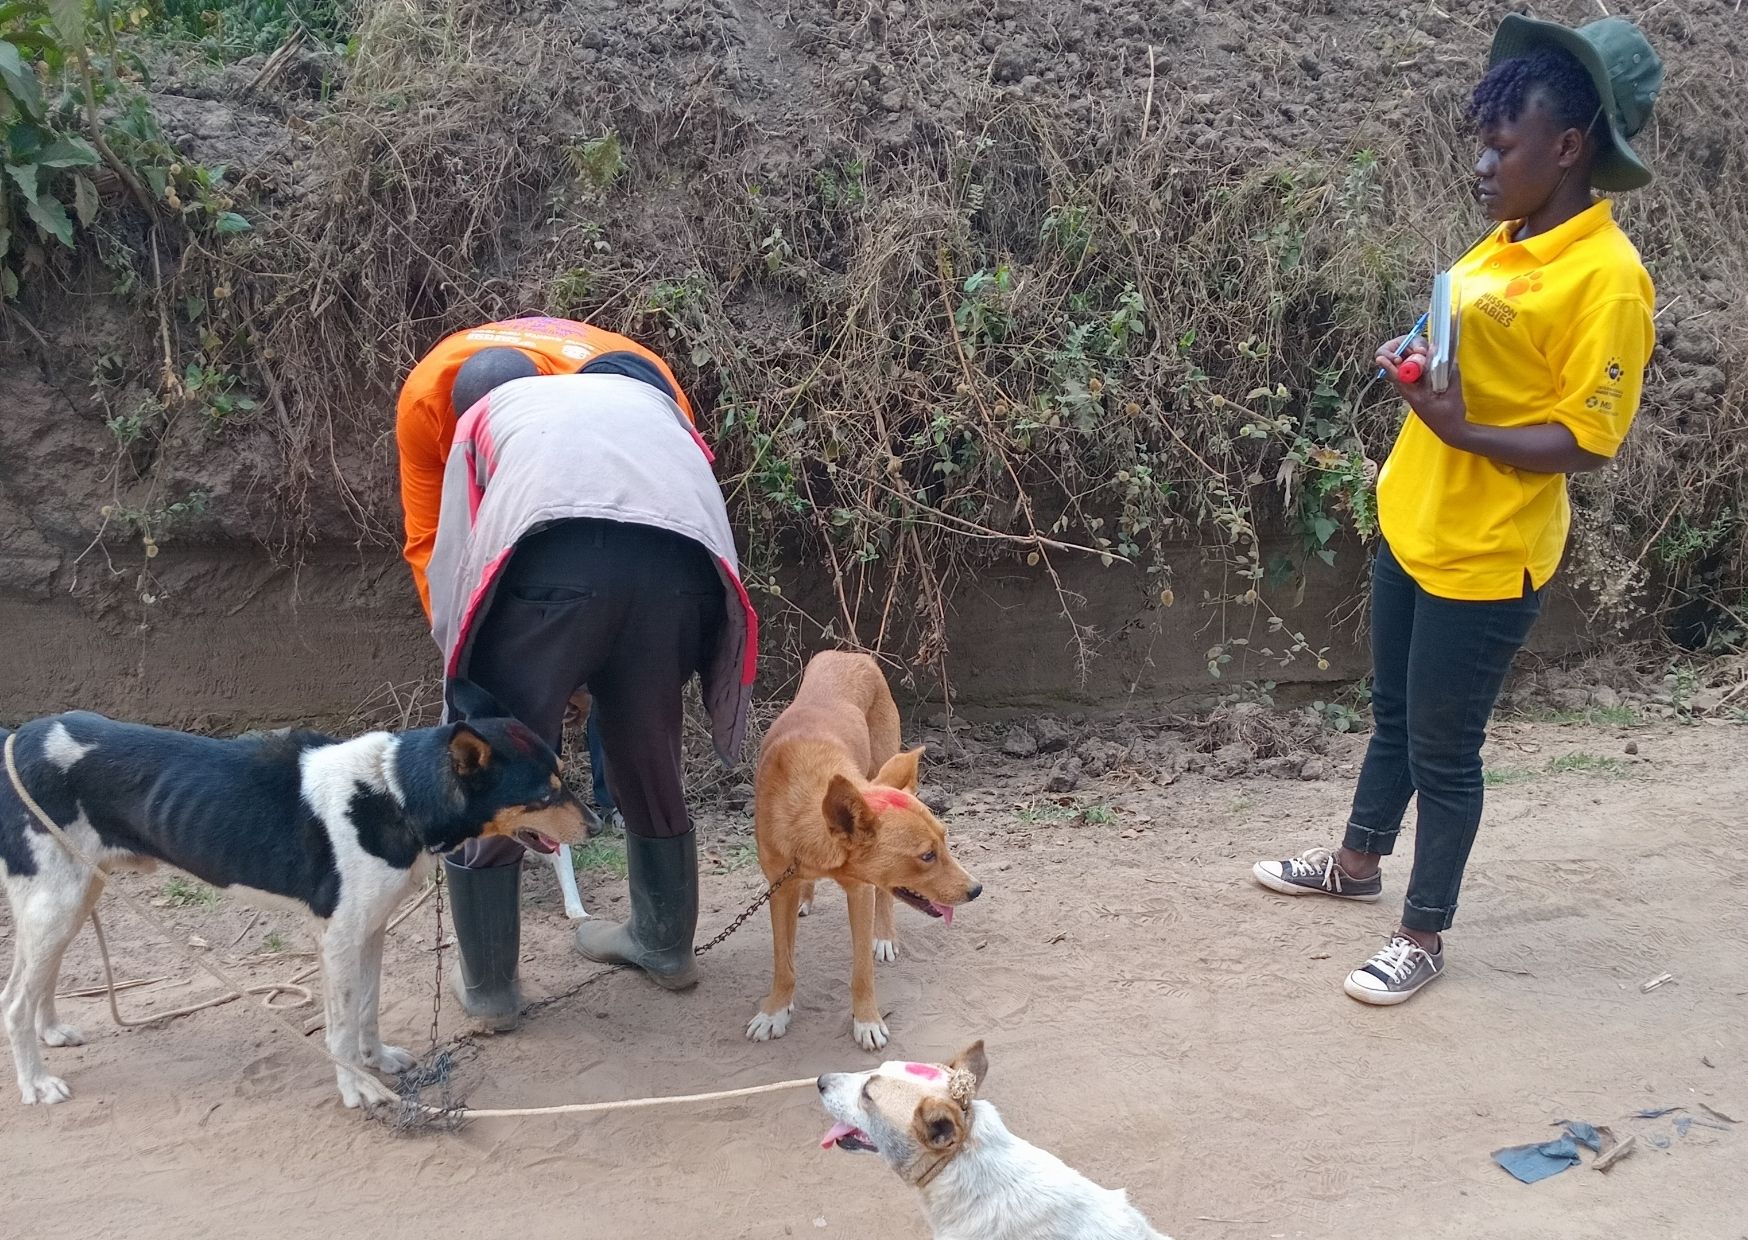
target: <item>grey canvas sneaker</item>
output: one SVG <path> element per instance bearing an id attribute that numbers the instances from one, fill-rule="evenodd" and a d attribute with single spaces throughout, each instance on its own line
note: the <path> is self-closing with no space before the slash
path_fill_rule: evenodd
<path id="1" fill-rule="evenodd" d="M 1410 939 L 1397 934 L 1363 966 L 1350 974 L 1343 985 L 1348 996 L 1368 1004 L 1386 1006 L 1402 1003 L 1441 974 L 1444 967 L 1441 943 L 1437 951 L 1430 953 Z"/>
<path id="2" fill-rule="evenodd" d="M 1336 862 L 1335 853 L 1328 848 L 1313 848 L 1296 857 L 1278 861 L 1258 861 L 1253 868 L 1253 877 L 1264 887 L 1288 895 L 1320 894 L 1361 902 L 1375 902 L 1380 899 L 1382 887 L 1381 872 L 1364 879 L 1355 879 L 1347 875 Z"/>

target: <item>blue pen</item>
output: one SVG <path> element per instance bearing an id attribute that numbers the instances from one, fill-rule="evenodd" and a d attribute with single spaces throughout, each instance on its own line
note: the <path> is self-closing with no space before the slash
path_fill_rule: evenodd
<path id="1" fill-rule="evenodd" d="M 1429 318 L 1430 310 L 1423 313 L 1392 356 L 1399 360 L 1406 355 L 1413 342 L 1427 325 Z M 1385 377 L 1386 371 L 1381 367 L 1374 377 L 1374 381 Z"/>

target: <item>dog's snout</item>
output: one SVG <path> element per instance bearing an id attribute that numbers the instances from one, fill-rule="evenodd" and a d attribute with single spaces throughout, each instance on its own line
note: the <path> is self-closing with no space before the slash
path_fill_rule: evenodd
<path id="1" fill-rule="evenodd" d="M 820 1093 L 825 1093 L 828 1087 L 828 1078 L 829 1074 L 822 1074 L 817 1078 L 816 1083 L 817 1088 Z"/>
<path id="2" fill-rule="evenodd" d="M 981 894 L 984 886 L 980 883 L 973 883 L 968 890 L 966 898 L 967 902 L 976 900 Z"/>

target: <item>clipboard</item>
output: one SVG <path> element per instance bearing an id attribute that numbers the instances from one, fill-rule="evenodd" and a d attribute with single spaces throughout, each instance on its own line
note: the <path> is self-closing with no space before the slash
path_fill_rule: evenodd
<path id="1" fill-rule="evenodd" d="M 1429 335 L 1428 380 L 1433 392 L 1442 394 L 1449 389 L 1451 372 L 1456 362 L 1460 324 L 1460 284 L 1453 272 L 1445 271 L 1435 275 L 1427 320 Z"/>

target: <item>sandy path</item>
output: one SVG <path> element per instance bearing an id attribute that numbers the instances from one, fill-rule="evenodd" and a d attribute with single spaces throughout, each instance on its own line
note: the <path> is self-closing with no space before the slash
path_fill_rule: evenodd
<path id="1" fill-rule="evenodd" d="M 1084 785 L 1074 801 L 1115 811 L 1115 821 L 1079 825 L 1037 794 L 1044 767 L 992 761 L 956 775 L 955 840 L 989 891 L 950 931 L 906 917 L 899 963 L 879 975 L 897 1055 L 940 1059 L 976 1035 L 989 1040 L 992 1098 L 1014 1128 L 1110 1186 L 1127 1186 L 1158 1227 L 1177 1237 L 1748 1237 L 1748 1129 L 1694 1128 L 1664 1151 L 1646 1147 L 1604 1177 L 1584 1168 L 1527 1188 L 1490 1165 L 1492 1148 L 1540 1139 L 1560 1117 L 1612 1122 L 1642 1108 L 1700 1103 L 1748 1119 L 1748 730 L 1639 728 L 1644 758 L 1625 767 L 1527 778 L 1494 791 L 1443 982 L 1403 1010 L 1369 1011 L 1340 995 L 1339 979 L 1387 927 L 1391 910 L 1272 898 L 1248 885 L 1249 861 L 1317 841 L 1343 813 L 1350 782 L 1184 781 L 1162 790 L 1119 778 Z M 462 1132 L 400 1139 L 339 1109 L 329 1075 L 238 1004 L 147 1032 L 117 1034 L 96 1000 L 63 1003 L 94 1042 L 48 1055 L 76 1088 L 74 1102 L 51 1110 L 0 1102 L 0 1236 L 11 1238 L 402 1237 L 924 1237 L 915 1203 L 878 1161 L 816 1148 L 825 1120 L 807 1091 L 697 1109 L 592 1118 L 478 1122 Z M 803 925 L 800 1004 L 787 1040 L 750 1046 L 740 1032 L 766 981 L 768 930 L 762 916 L 710 958 L 702 987 L 682 997 L 618 976 L 485 1047 L 466 1077 L 476 1106 L 542 1104 L 751 1084 L 867 1063 L 848 1038 L 847 939 L 840 896 Z M 429 918 L 417 915 L 391 942 L 385 1025 L 392 1039 L 422 1047 L 429 1019 Z M 1621 755 L 1619 732 L 1540 725 L 1502 728 L 1492 758 L 1500 770 L 1541 771 L 1560 754 Z M 531 992 L 576 978 L 549 871 L 533 873 L 525 950 Z M 110 914 L 124 976 L 185 972 L 119 908 Z M 179 922 L 224 950 L 250 915 L 227 905 L 176 911 Z M 752 869 L 708 881 L 705 926 L 714 930 L 756 889 Z M 97 978 L 90 936 L 74 945 L 63 987 Z M 160 987 L 126 995 L 132 1010 L 187 1000 Z M 584 891 L 593 908 L 610 913 L 616 885 Z M 1666 971 L 1677 981 L 1645 994 L 1639 983 Z M 283 923 L 265 918 L 240 950 Z"/>

